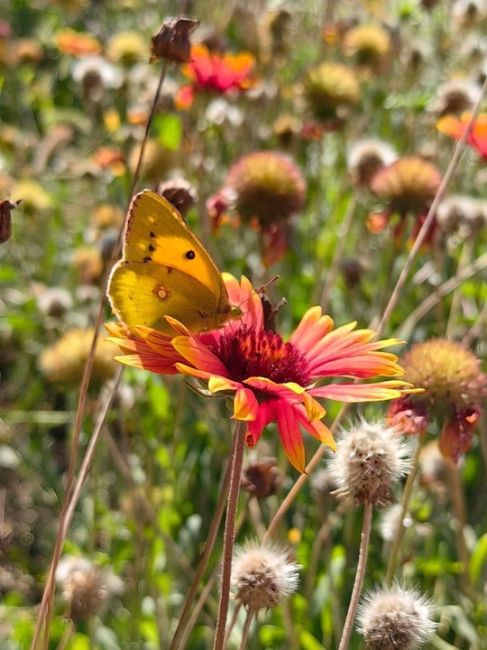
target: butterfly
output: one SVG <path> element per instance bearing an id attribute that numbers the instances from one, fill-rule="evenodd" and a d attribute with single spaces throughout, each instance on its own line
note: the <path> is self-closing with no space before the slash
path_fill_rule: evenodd
<path id="1" fill-rule="evenodd" d="M 109 279 L 108 296 L 114 313 L 130 328 L 145 326 L 169 335 L 176 334 L 164 317 L 169 316 L 183 323 L 193 333 L 219 328 L 230 319 L 240 316 L 240 308 L 230 306 L 228 294 L 221 273 L 202 243 L 191 230 L 173 205 L 162 196 L 149 190 L 143 190 L 134 197 L 129 208 L 129 214 L 125 231 L 122 258 L 114 266 Z"/>

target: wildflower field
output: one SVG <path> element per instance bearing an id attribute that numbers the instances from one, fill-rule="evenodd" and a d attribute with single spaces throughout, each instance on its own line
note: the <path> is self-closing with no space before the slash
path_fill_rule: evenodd
<path id="1" fill-rule="evenodd" d="M 487 438 L 485 353 L 487 348 L 487 3 L 483 0 L 270 1 L 11 0 L 0 7 L 0 650 L 205 650 L 487 649 Z"/>

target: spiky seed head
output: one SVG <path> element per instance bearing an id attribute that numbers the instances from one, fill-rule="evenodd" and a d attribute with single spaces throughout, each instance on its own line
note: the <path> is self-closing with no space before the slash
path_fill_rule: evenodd
<path id="1" fill-rule="evenodd" d="M 364 638 L 368 650 L 415 650 L 425 644 L 434 632 L 436 625 L 432 619 L 433 609 L 430 600 L 414 589 L 407 589 L 395 584 L 392 588 L 379 589 L 369 594 L 365 597 L 358 614 L 358 631 Z"/>
<path id="2" fill-rule="evenodd" d="M 309 70 L 304 81 L 304 97 L 315 119 L 323 120 L 336 119 L 340 114 L 354 106 L 360 100 L 360 85 L 356 75 L 352 69 L 342 64 L 326 62 Z"/>
<path id="3" fill-rule="evenodd" d="M 379 421 L 375 422 L 369 422 L 362 420 L 343 434 L 342 438 L 338 441 L 336 455 L 330 460 L 330 472 L 337 487 L 336 494 L 341 497 L 351 496 L 357 503 L 365 503 L 370 502 L 376 505 L 386 505 L 392 501 L 392 488 L 395 482 L 406 473 L 410 465 L 410 447 L 399 436 L 396 430 Z"/>
<path id="4" fill-rule="evenodd" d="M 371 190 L 380 198 L 389 202 L 392 209 L 401 214 L 423 212 L 433 199 L 441 183 L 441 175 L 437 168 L 431 163 L 418 156 L 407 156 L 395 161 L 390 165 L 379 170 L 371 181 Z"/>
<path id="5" fill-rule="evenodd" d="M 376 68 L 386 63 L 390 53 L 392 45 L 390 35 L 382 26 L 375 24 L 364 24 L 353 27 L 345 33 L 342 43 L 342 45 L 345 56 L 354 58 L 359 65 Z"/>
<path id="6" fill-rule="evenodd" d="M 297 588 L 299 567 L 289 556 L 288 551 L 277 546 L 264 546 L 257 543 L 249 543 L 245 546 L 236 548 L 232 562 L 232 590 L 237 600 L 246 607 L 255 611 L 265 608 L 274 608 L 286 597 L 292 594 Z"/>
<path id="7" fill-rule="evenodd" d="M 279 152 L 269 151 L 257 151 L 242 157 L 230 169 L 224 186 L 232 192 L 235 198 L 235 206 L 242 220 L 246 222 L 257 220 L 262 228 L 266 229 L 274 223 L 278 223 L 284 221 L 297 212 L 303 207 L 305 198 L 306 184 L 301 172 L 291 158 Z"/>

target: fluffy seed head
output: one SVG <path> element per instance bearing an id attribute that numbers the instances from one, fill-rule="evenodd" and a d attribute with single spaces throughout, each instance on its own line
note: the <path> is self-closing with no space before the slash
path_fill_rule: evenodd
<path id="1" fill-rule="evenodd" d="M 308 72 L 304 82 L 304 94 L 309 107 L 315 118 L 322 120 L 335 119 L 343 116 L 343 112 L 352 107 L 360 100 L 360 88 L 358 80 L 354 72 L 349 68 L 341 64 L 325 62 L 314 68 Z"/>
<path id="2" fill-rule="evenodd" d="M 439 226 L 443 232 L 450 233 L 458 231 L 465 236 L 469 236 L 478 233 L 481 229 L 487 225 L 487 201 L 464 195 L 451 195 L 442 200 L 438 208 L 436 216 Z"/>
<path id="3" fill-rule="evenodd" d="M 297 212 L 303 207 L 306 189 L 306 183 L 300 171 L 291 158 L 278 152 L 268 151 L 259 151 L 247 155 L 243 157 L 233 165 L 228 174 L 225 185 L 235 195 L 235 206 L 242 220 L 249 222 L 255 218 L 264 229 L 274 223 L 288 219 L 293 214 Z"/>
<path id="4" fill-rule="evenodd" d="M 440 85 L 437 90 L 435 99 L 433 101 L 430 108 L 440 116 L 452 113 L 460 115 L 465 111 L 471 110 L 477 101 L 480 95 L 480 89 L 478 85 L 471 80 L 466 78 L 458 78 L 449 80 Z"/>
<path id="5" fill-rule="evenodd" d="M 373 177 L 381 167 L 389 165 L 397 159 L 397 155 L 394 149 L 389 143 L 376 139 L 363 139 L 352 143 L 348 149 L 347 156 L 347 166 L 354 182 L 360 185 L 364 185 L 368 186 Z"/>
<path id="6" fill-rule="evenodd" d="M 397 480 L 407 472 L 410 464 L 410 449 L 400 438 L 396 430 L 380 422 L 369 422 L 362 420 L 344 434 L 337 445 L 337 452 L 330 462 L 330 472 L 337 487 L 336 494 L 341 497 L 350 496 L 358 503 L 372 502 L 377 505 L 385 505 L 392 500 L 392 487 Z"/>
<path id="7" fill-rule="evenodd" d="M 435 166 L 418 156 L 410 156 L 399 159 L 388 166 L 378 171 L 371 182 L 371 189 L 379 197 L 389 202 L 392 209 L 401 214 L 421 212 L 425 210 L 434 197 L 441 183 L 441 175 Z"/>
<path id="8" fill-rule="evenodd" d="M 82 621 L 95 614 L 99 614 L 107 603 L 111 596 L 121 593 L 123 589 L 123 582 L 109 569 L 96 566 L 86 558 L 71 556 L 66 556 L 60 560 L 56 573 L 56 581 L 61 588 L 64 600 L 69 604 L 70 616 L 74 621 Z"/>
<path id="9" fill-rule="evenodd" d="M 407 589 L 397 585 L 391 588 L 378 590 L 366 596 L 359 612 L 358 619 L 358 631 L 365 638 L 366 646 L 369 650 L 415 650 L 425 644 L 434 632 L 436 625 L 432 620 L 433 609 L 429 600 L 414 589 Z"/>
<path id="10" fill-rule="evenodd" d="M 282 599 L 290 595 L 297 589 L 299 566 L 289 558 L 287 550 L 274 546 L 261 546 L 257 544 L 250 543 L 245 546 L 236 549 L 232 561 L 232 588 L 238 601 L 246 607 L 255 611 L 264 608 L 275 608 Z"/>

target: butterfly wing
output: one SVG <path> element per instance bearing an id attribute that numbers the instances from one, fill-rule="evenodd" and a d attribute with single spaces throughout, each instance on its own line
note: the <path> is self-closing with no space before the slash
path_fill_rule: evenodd
<path id="1" fill-rule="evenodd" d="M 131 205 L 125 235 L 122 259 L 114 266 L 109 283 L 108 294 L 113 309 L 119 318 L 129 326 L 143 325 L 170 334 L 174 333 L 163 317 L 167 315 L 181 321 L 193 332 L 219 327 L 228 319 L 230 310 L 227 292 L 221 274 L 202 244 L 186 224 L 175 208 L 161 196 L 147 189 L 135 196 Z"/>

